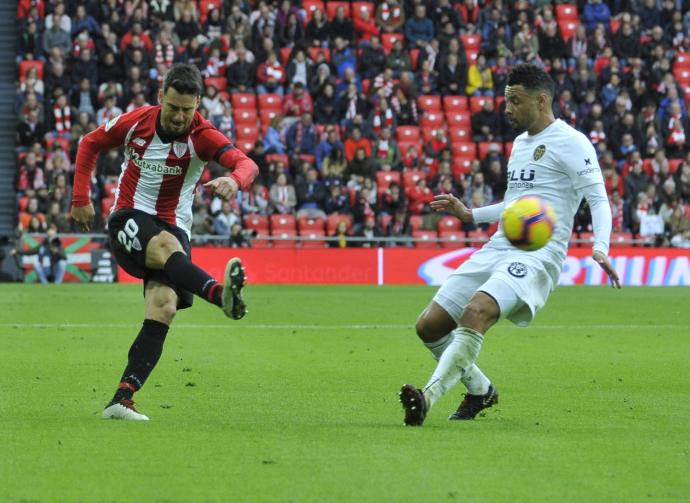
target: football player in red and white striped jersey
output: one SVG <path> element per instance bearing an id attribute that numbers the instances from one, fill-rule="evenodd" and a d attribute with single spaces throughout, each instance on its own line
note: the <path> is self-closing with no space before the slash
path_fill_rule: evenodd
<path id="1" fill-rule="evenodd" d="M 90 230 L 95 213 L 89 194 L 91 176 L 99 153 L 124 145 L 125 155 L 112 209 L 108 218 L 108 231 L 116 261 L 130 274 L 143 279 L 146 310 L 143 326 L 130 350 L 128 363 L 113 400 L 106 406 L 103 416 L 109 418 L 147 420 L 134 408 L 132 397 L 142 386 L 160 357 L 167 332 L 177 310 L 191 306 L 193 293 L 219 306 L 227 316 L 239 320 L 247 311 L 240 292 L 244 284 L 244 271 L 240 259 L 232 258 L 226 268 L 224 285 L 191 262 L 190 238 L 192 219 L 192 203 L 196 186 L 208 161 L 214 160 L 228 169 L 228 174 L 204 184 L 218 196 L 229 199 L 239 190 L 248 190 L 258 172 L 257 166 L 197 111 L 203 85 L 199 70 L 191 64 L 176 64 L 171 67 L 159 92 L 159 105 L 142 107 L 114 118 L 83 138 L 77 153 L 71 214 L 83 231 Z"/>

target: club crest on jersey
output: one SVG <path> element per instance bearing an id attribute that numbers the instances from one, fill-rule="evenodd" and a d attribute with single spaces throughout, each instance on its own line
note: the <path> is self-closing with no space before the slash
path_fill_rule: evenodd
<path id="1" fill-rule="evenodd" d="M 184 156 L 186 152 L 188 147 L 187 143 L 178 142 L 174 142 L 173 145 L 173 150 L 175 154 L 178 158 L 180 158 Z"/>
<path id="2" fill-rule="evenodd" d="M 546 148 L 544 144 L 542 144 L 535 148 L 533 155 L 533 160 L 536 161 L 540 160 L 546 152 Z"/>
<path id="3" fill-rule="evenodd" d="M 121 116 L 122 115 L 119 115 L 111 119 L 106 123 L 105 128 L 105 132 L 108 132 L 118 121 Z"/>
<path id="4" fill-rule="evenodd" d="M 512 262 L 508 267 L 508 272 L 513 276 L 519 278 L 526 276 L 527 272 L 527 268 L 525 264 L 518 262 Z"/>

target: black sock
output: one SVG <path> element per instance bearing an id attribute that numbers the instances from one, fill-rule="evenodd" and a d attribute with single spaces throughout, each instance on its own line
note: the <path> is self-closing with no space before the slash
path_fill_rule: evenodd
<path id="1" fill-rule="evenodd" d="M 193 264 L 183 252 L 175 252 L 169 258 L 164 266 L 164 270 L 167 276 L 178 286 L 218 306 L 222 306 L 221 296 L 222 292 L 222 286 L 213 278 L 207 273 L 200 268 Z"/>
<path id="2" fill-rule="evenodd" d="M 146 318 L 138 335 L 131 347 L 128 354 L 128 363 L 124 371 L 117 391 L 114 396 L 113 401 L 118 402 L 124 399 L 131 399 L 135 391 L 139 390 L 144 384 L 161 356 L 164 343 L 169 327 L 163 323 Z"/>

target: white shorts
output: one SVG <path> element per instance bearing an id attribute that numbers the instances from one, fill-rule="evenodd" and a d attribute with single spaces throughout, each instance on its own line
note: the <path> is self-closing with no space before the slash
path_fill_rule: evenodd
<path id="1" fill-rule="evenodd" d="M 454 320 L 458 321 L 471 298 L 479 290 L 493 297 L 500 309 L 500 318 L 505 318 L 520 326 L 527 326 L 536 314 L 544 305 L 555 285 L 552 276 L 547 272 L 547 268 L 542 260 L 525 252 L 517 250 L 501 250 L 489 247 L 485 247 L 476 252 L 447 278 L 434 297 L 433 300 L 449 313 Z"/>

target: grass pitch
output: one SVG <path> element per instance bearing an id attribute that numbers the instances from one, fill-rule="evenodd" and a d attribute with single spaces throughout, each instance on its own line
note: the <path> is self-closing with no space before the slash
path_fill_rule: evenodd
<path id="1" fill-rule="evenodd" d="M 169 335 L 161 361 L 137 399 L 140 410 L 152 418 L 148 424 L 100 420 L 101 409 L 111 396 L 144 313 L 140 287 L 116 285 L 1 285 L 0 352 L 3 358 L 0 403 L 0 501 L 54 502 L 264 502 L 622 501 L 690 500 L 690 402 L 687 397 L 690 386 L 690 289 L 559 288 L 530 328 L 520 330 L 503 321 L 487 337 L 479 364 L 498 386 L 501 402 L 474 422 L 450 422 L 445 419 L 461 399 L 460 387 L 438 403 L 422 428 L 404 428 L 396 393 L 403 382 L 424 385 L 435 363 L 413 333 L 414 320 L 435 290 L 423 287 L 247 287 L 246 298 L 251 312 L 240 323 L 225 319 L 220 311 L 196 299 L 194 308 L 179 313 Z"/>

